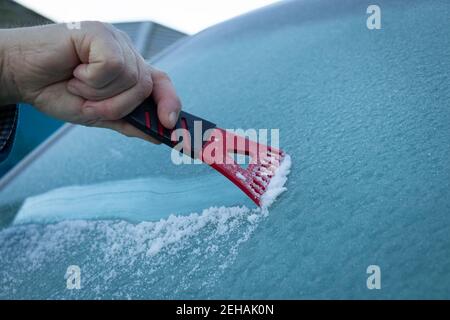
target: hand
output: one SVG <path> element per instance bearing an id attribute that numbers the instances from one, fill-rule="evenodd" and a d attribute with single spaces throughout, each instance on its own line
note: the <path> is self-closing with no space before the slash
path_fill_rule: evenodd
<path id="1" fill-rule="evenodd" d="M 25 102 L 33 105 L 44 113 L 61 120 L 83 125 L 110 128 L 129 136 L 139 137 L 154 142 L 154 140 L 121 119 L 132 111 L 151 94 L 158 106 L 158 117 L 162 124 L 169 129 L 174 127 L 181 108 L 180 101 L 168 76 L 164 73 L 148 65 L 134 48 L 128 36 L 110 25 L 98 22 L 82 22 L 80 29 L 69 29 L 63 24 L 20 29 L 0 30 L 0 36 L 3 40 L 0 61 L 3 61 L 1 73 L 2 94 L 1 101 L 10 103 Z"/>

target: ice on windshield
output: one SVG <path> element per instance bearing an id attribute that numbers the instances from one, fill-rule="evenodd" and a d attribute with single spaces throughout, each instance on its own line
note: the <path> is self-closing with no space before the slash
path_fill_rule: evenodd
<path id="1" fill-rule="evenodd" d="M 171 214 L 186 215 L 196 211 L 200 207 L 206 208 L 214 206 L 231 206 L 239 204 L 250 204 L 240 190 L 233 186 L 225 179 L 219 175 L 208 175 L 187 179 L 172 180 L 165 178 L 151 178 L 115 181 L 83 186 L 71 186 L 55 189 L 43 194 L 27 198 L 18 213 L 14 221 L 15 224 L 32 223 L 52 223 L 67 220 L 92 219 L 119 219 L 137 223 L 143 221 L 157 221 L 167 217 Z"/>

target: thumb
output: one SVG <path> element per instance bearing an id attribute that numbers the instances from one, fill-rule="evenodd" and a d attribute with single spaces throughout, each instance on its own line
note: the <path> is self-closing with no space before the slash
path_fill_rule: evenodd
<path id="1" fill-rule="evenodd" d="M 157 109 L 158 117 L 163 126 L 169 129 L 171 129 L 175 126 L 178 119 L 181 108 L 181 104 L 180 100 L 177 95 L 174 87 L 170 79 L 167 74 L 156 69 L 152 68 L 153 89 L 152 94 L 154 100 L 157 105 Z"/>

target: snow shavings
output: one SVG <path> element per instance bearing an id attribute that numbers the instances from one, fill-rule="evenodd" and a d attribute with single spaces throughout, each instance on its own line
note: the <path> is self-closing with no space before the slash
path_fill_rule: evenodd
<path id="1" fill-rule="evenodd" d="M 286 154 L 283 160 L 278 168 L 276 169 L 275 174 L 271 179 L 266 191 L 261 198 L 261 207 L 266 209 L 272 205 L 280 194 L 287 190 L 285 184 L 287 180 L 287 176 L 289 175 L 291 166 L 291 160 L 290 156 Z"/>

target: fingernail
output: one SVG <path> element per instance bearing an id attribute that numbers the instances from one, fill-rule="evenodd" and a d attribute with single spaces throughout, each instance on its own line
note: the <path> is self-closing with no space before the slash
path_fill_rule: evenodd
<path id="1" fill-rule="evenodd" d="M 171 112 L 169 115 L 169 121 L 173 127 L 174 126 L 175 126 L 178 119 L 178 115 L 177 112 Z"/>

